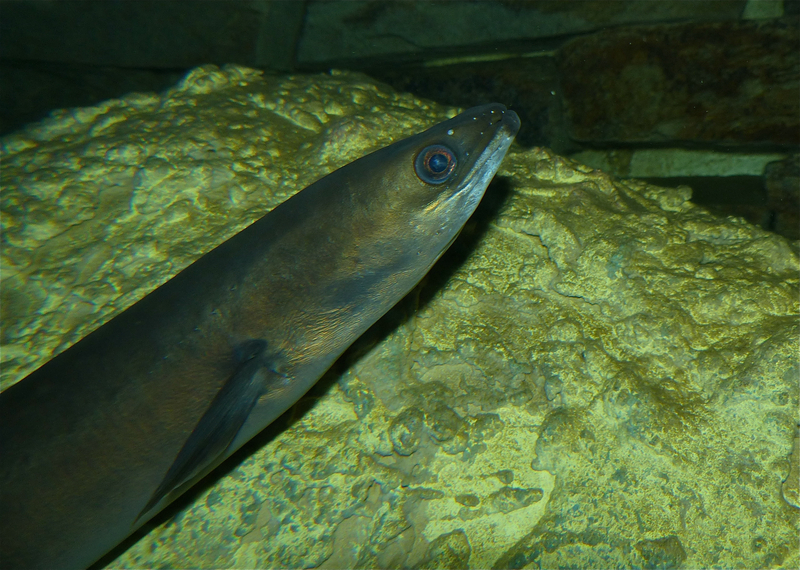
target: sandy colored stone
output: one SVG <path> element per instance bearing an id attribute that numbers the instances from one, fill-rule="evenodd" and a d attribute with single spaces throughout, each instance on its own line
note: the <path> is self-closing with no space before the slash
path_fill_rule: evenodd
<path id="1" fill-rule="evenodd" d="M 788 241 L 736 219 L 717 219 L 688 201 L 690 193 L 617 180 L 539 149 L 524 151 L 513 148 L 479 210 L 451 251 L 414 292 L 364 337 L 293 412 L 222 469 L 224 475 L 201 486 L 107 567 L 537 568 L 658 567 L 798 567 L 798 508 L 787 501 L 798 404 L 798 257 Z M 4 298 L 20 299 L 3 323 L 4 340 L 12 339 L 17 376 L 46 355 L 29 353 L 47 333 L 51 347 L 74 339 L 134 300 L 205 250 L 334 167 L 447 116 L 453 112 L 394 92 L 354 74 L 264 80 L 244 68 L 204 68 L 164 97 L 149 95 L 123 102 L 77 111 L 4 141 L 4 203 L 5 252 L 15 273 L 3 282 Z M 82 222 L 55 205 L 59 199 L 71 205 Z M 74 332 L 51 333 L 53 323 L 68 323 Z M 91 206 L 104 196 L 119 209 Z M 57 239 L 67 231 L 83 240 Z"/>

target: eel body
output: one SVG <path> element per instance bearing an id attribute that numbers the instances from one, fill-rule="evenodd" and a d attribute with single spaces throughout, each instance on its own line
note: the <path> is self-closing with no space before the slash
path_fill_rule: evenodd
<path id="1" fill-rule="evenodd" d="M 93 563 L 294 404 L 358 336 L 410 291 L 449 246 L 476 207 L 520 126 L 516 114 L 497 103 L 469 110 L 426 131 L 369 154 L 315 182 L 201 258 L 154 291 L 0 395 L 0 567 L 12 569 L 81 569 Z"/>

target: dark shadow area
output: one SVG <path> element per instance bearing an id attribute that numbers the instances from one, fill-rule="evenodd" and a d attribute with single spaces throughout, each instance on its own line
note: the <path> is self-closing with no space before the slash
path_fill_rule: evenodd
<path id="1" fill-rule="evenodd" d="M 161 92 L 174 85 L 186 75 L 188 69 L 157 69 L 105 67 L 75 63 L 55 63 L 30 61 L 0 60 L 0 136 L 11 133 L 22 128 L 26 125 L 46 118 L 54 110 L 59 109 L 92 106 L 107 100 L 122 97 L 133 92 Z"/>
<path id="2" fill-rule="evenodd" d="M 726 202 L 730 204 L 754 206 L 765 206 L 767 199 L 766 191 L 762 176 L 737 175 L 739 176 L 697 176 L 645 178 L 642 180 L 657 186 L 673 188 L 683 185 L 693 188 L 692 202 L 708 207 L 721 202 Z"/>
<path id="3" fill-rule="evenodd" d="M 467 108 L 477 105 L 495 102 L 502 103 L 519 114 L 521 126 L 515 140 L 521 147 L 547 146 L 562 154 L 579 149 L 581 145 L 574 145 L 568 141 L 561 116 L 560 99 L 552 94 L 558 90 L 557 70 L 552 58 L 528 58 L 512 57 L 501 61 L 469 62 L 429 67 L 421 63 L 414 65 L 398 65 L 374 64 L 363 70 L 367 75 L 388 85 L 395 90 L 405 92 L 446 105 Z"/>
<path id="4" fill-rule="evenodd" d="M 780 212 L 776 212 L 774 206 L 769 204 L 764 179 L 760 176 L 738 175 L 740 176 L 705 176 L 646 178 L 641 179 L 659 187 L 674 188 L 685 185 L 692 189 L 692 202 L 705 208 L 715 215 L 722 217 L 733 215 L 745 218 L 749 222 L 769 231 L 775 231 L 774 220 Z"/>
<path id="5" fill-rule="evenodd" d="M 153 529 L 171 520 L 179 523 L 183 512 L 222 477 L 232 472 L 250 456 L 304 416 L 323 396 L 329 392 L 342 375 L 373 347 L 410 319 L 417 310 L 426 306 L 443 287 L 474 250 L 476 245 L 488 230 L 491 221 L 495 219 L 511 191 L 511 186 L 505 178 L 497 177 L 489 186 L 484 197 L 456 240 L 418 285 L 352 344 L 312 388 L 291 408 L 227 459 L 215 469 L 121 543 L 91 566 L 88 570 L 99 570 L 110 563 Z"/>

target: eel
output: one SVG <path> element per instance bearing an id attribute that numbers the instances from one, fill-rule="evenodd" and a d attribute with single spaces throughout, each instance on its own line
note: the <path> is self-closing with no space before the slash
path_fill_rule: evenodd
<path id="1" fill-rule="evenodd" d="M 519 128 L 518 115 L 497 103 L 472 108 L 423 132 L 391 144 L 341 168 L 310 185 L 202 257 L 148 295 L 0 394 L 0 566 L 11 569 L 80 569 L 91 565 L 289 408 L 321 377 L 346 348 L 413 288 L 451 244 L 480 201 Z"/>

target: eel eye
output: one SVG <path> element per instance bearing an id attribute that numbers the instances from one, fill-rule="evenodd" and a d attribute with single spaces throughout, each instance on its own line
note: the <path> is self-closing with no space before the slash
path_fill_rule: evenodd
<path id="1" fill-rule="evenodd" d="M 452 150 L 443 145 L 437 144 L 424 148 L 417 156 L 414 163 L 417 176 L 424 182 L 431 184 L 440 184 L 445 182 L 450 178 L 454 171 L 456 164 L 456 157 Z"/>

